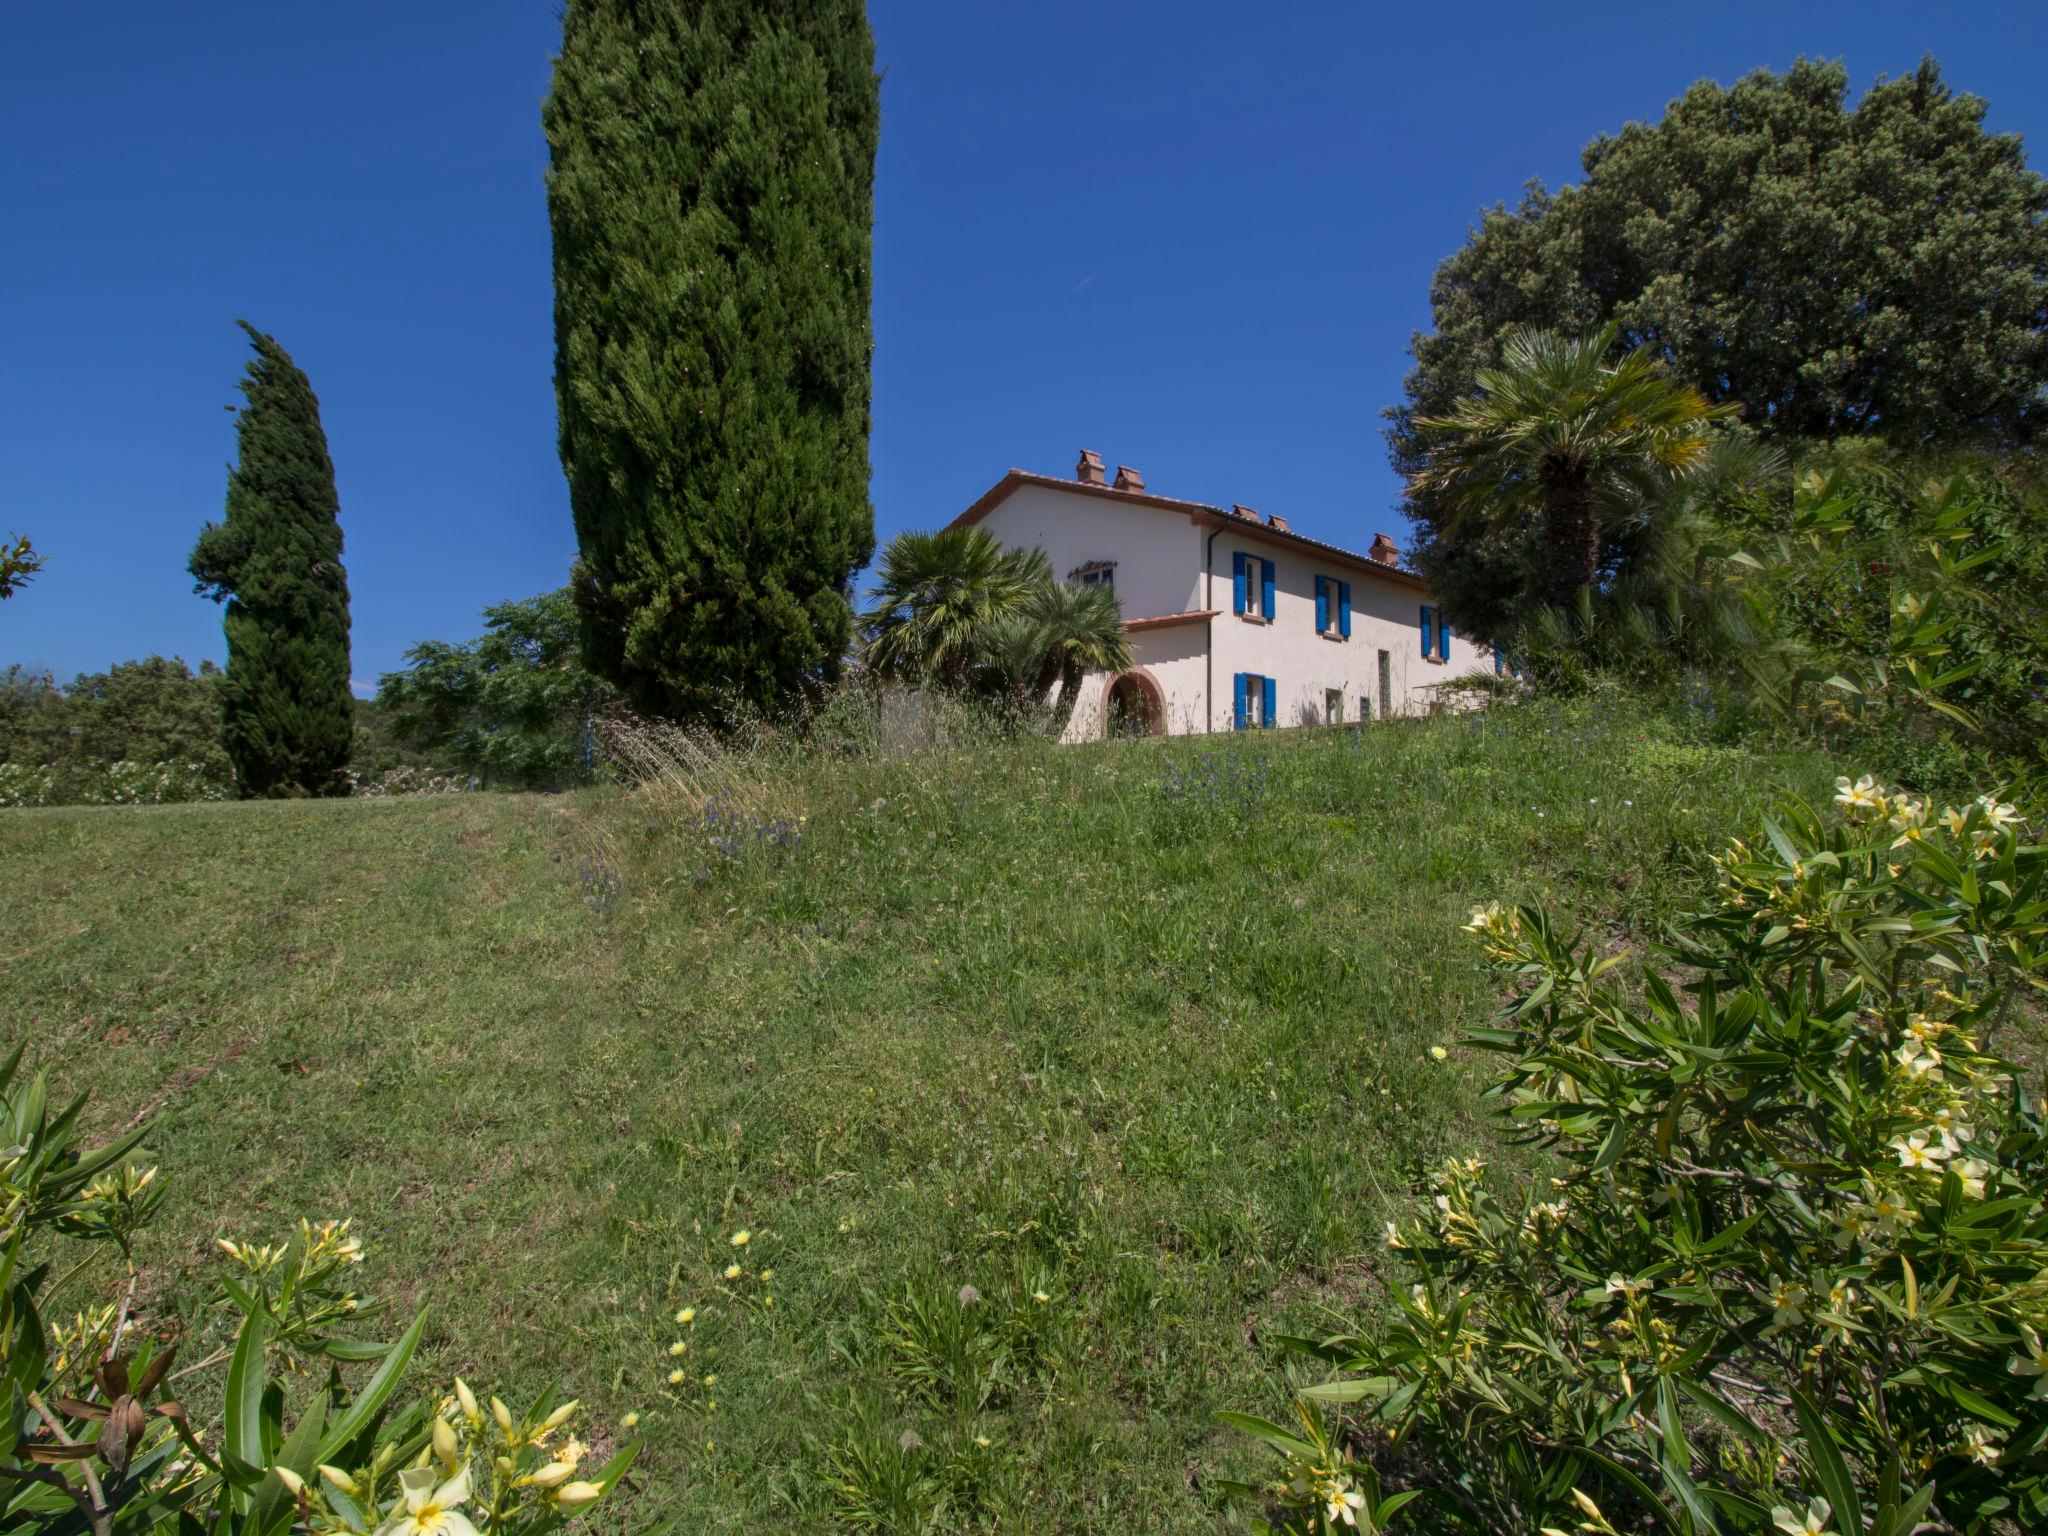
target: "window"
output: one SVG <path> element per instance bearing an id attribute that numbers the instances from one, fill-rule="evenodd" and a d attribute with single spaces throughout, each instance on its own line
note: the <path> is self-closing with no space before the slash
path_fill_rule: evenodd
<path id="1" fill-rule="evenodd" d="M 1319 633 L 1331 638 L 1349 639 L 1351 632 L 1351 591 L 1349 583 L 1333 578 L 1319 575 L 1316 579 L 1316 626 Z"/>
<path id="2" fill-rule="evenodd" d="M 1341 724 L 1344 717 L 1344 696 L 1341 689 L 1327 689 L 1325 693 L 1325 724 Z"/>
<path id="3" fill-rule="evenodd" d="M 1276 601 L 1276 570 L 1274 562 L 1240 551 L 1233 551 L 1233 611 L 1241 616 L 1270 622 L 1274 617 Z"/>
<path id="4" fill-rule="evenodd" d="M 1270 728 L 1277 724 L 1277 686 L 1274 678 L 1252 673 L 1237 673 L 1234 680 L 1234 729 L 1241 730 L 1252 728 Z"/>
<path id="5" fill-rule="evenodd" d="M 1068 576 L 1069 582 L 1083 586 L 1114 586 L 1115 561 L 1098 560 L 1085 563 L 1075 568 Z"/>
<path id="6" fill-rule="evenodd" d="M 1452 634 L 1447 623 L 1442 619 L 1437 609 L 1431 605 L 1421 605 L 1419 623 L 1422 655 L 1427 660 L 1448 661 Z"/>

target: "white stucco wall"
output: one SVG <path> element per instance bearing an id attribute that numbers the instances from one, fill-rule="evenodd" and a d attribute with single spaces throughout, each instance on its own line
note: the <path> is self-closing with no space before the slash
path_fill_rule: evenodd
<path id="1" fill-rule="evenodd" d="M 1198 532 L 1184 513 L 1091 495 L 1070 494 L 1051 487 L 1024 484 L 983 517 L 980 524 L 1006 545 L 1039 547 L 1046 552 L 1056 577 L 1063 579 L 1083 563 L 1115 561 L 1114 585 L 1128 620 L 1191 610 L 1202 560 Z"/>
<path id="2" fill-rule="evenodd" d="M 1471 670 L 1493 671 L 1492 651 L 1454 634 L 1448 660 L 1425 659 L 1421 649 L 1419 606 L 1433 600 L 1424 588 L 1362 567 L 1239 535 L 1226 528 L 1215 540 L 1212 574 L 1215 599 L 1215 695 L 1208 710 L 1211 730 L 1226 731 L 1234 727 L 1234 675 L 1242 671 L 1273 677 L 1280 725 L 1325 723 L 1325 691 L 1342 690 L 1344 721 L 1356 720 L 1380 717 L 1378 655 L 1388 655 L 1391 703 L 1394 714 L 1424 714 L 1435 704 L 1435 686 Z M 1233 613 L 1233 554 L 1238 551 L 1275 565 L 1275 613 L 1270 623 Z M 1319 633 L 1314 622 L 1316 576 L 1349 582 L 1352 594 L 1352 634 L 1346 640 Z"/>
<path id="3" fill-rule="evenodd" d="M 1167 735 L 1198 733 L 1203 730 L 1205 685 L 1207 673 L 1208 623 L 1194 622 L 1132 633 L 1129 637 L 1133 671 L 1149 679 L 1158 689 Z M 1070 742 L 1102 739 L 1106 731 L 1109 674 L 1091 673 L 1084 678 L 1079 699 L 1063 740 Z"/>

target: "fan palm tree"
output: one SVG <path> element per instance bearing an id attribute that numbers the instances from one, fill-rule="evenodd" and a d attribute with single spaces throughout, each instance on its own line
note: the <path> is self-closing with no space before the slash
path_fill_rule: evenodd
<path id="1" fill-rule="evenodd" d="M 1708 460 L 1717 422 L 1735 415 L 1738 405 L 1711 405 L 1699 391 L 1664 378 L 1641 349 L 1610 359 L 1619 331 L 1612 324 L 1576 338 L 1521 327 L 1505 335 L 1502 366 L 1478 373 L 1479 391 L 1446 416 L 1417 419 L 1429 462 L 1415 477 L 1416 487 L 1439 493 L 1455 519 L 1472 518 L 1496 525 L 1540 516 L 1544 532 L 1543 598 L 1561 608 L 1597 580 L 1605 526 L 1641 504 L 1646 482 L 1688 475 Z"/>
<path id="2" fill-rule="evenodd" d="M 1053 580 L 1043 551 L 1008 549 L 982 527 L 949 528 L 933 533 L 907 531 L 894 537 L 882 552 L 877 583 L 869 593 L 875 604 L 861 619 L 866 664 L 880 676 L 915 682 L 930 681 L 955 689 L 965 684 L 984 627 L 995 620 L 1020 613 L 1035 591 Z"/>
<path id="3" fill-rule="evenodd" d="M 1110 586 L 1047 581 L 1034 590 L 1026 604 L 1023 615 L 1039 630 L 1040 665 L 1032 696 L 1041 702 L 1048 698 L 1055 683 L 1060 687 L 1054 722 L 1057 733 L 1063 733 L 1075 707 L 1082 678 L 1088 671 L 1122 672 L 1132 664 L 1119 598 Z"/>
<path id="4" fill-rule="evenodd" d="M 1083 676 L 1089 671 L 1121 672 L 1132 664 L 1120 604 L 1111 588 L 1049 581 L 1034 589 L 1019 612 L 991 620 L 980 632 L 978 648 L 979 677 L 988 691 L 1001 697 L 1013 712 L 1045 707 L 1059 688 L 1052 724 L 1061 733 L 1072 716 Z"/>
<path id="5" fill-rule="evenodd" d="M 984 692 L 998 699 L 1007 713 L 1019 716 L 1044 696 L 1040 684 L 1051 639 L 1045 627 L 1024 612 L 1003 615 L 983 625 L 976 637 L 975 683 Z"/>

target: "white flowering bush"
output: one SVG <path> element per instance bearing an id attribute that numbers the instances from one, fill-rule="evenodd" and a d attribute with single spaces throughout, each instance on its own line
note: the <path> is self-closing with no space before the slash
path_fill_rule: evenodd
<path id="1" fill-rule="evenodd" d="M 471 780 L 467 774 L 434 773 L 400 765 L 373 776 L 365 776 L 350 770 L 347 776 L 350 793 L 357 798 L 400 797 L 464 793 L 471 789 Z"/>
<path id="2" fill-rule="evenodd" d="M 427 1319 L 422 1311 L 395 1343 L 365 1341 L 353 1327 L 368 1309 L 352 1283 L 365 1252 L 347 1222 L 301 1223 L 296 1235 L 276 1245 L 221 1241 L 228 1267 L 217 1302 L 234 1321 L 234 1342 L 214 1357 L 174 1369 L 180 1341 L 140 1325 L 133 1307 L 139 1274 L 132 1245 L 163 1197 L 156 1170 L 134 1164 L 141 1127 L 92 1152 L 76 1144 L 83 1097 L 52 1112 L 43 1079 L 20 1081 L 20 1049 L 0 1070 L 0 1402 L 9 1414 L 0 1446 L 0 1532 L 91 1533 L 95 1536 L 281 1536 L 289 1530 L 364 1536 L 544 1536 L 603 1501 L 636 1457 L 634 1441 L 599 1466 L 571 1427 L 579 1405 L 545 1394 L 519 1412 L 457 1380 L 446 1397 L 421 1399 L 401 1391 Z M 201 1418 L 172 1389 L 202 1370 L 219 1382 L 219 1411 Z M 46 1324 L 44 1313 L 75 1287 L 108 1298 Z M 110 1256 L 126 1268 L 105 1274 Z"/>
<path id="3" fill-rule="evenodd" d="M 0 763 L 0 807 L 34 807 L 56 805 L 162 804 L 225 799 L 228 789 L 205 763 L 178 761 L 146 763 L 124 759 L 42 766 Z"/>
<path id="4" fill-rule="evenodd" d="M 1866 780 L 1842 780 L 1832 816 L 1799 807 L 1720 858 L 1717 900 L 1678 922 L 1633 986 L 1621 984 L 1623 957 L 1566 935 L 1540 910 L 1481 909 L 1468 928 L 1515 993 L 1496 1026 L 1472 1032 L 1468 1043 L 1508 1058 L 1488 1094 L 1513 1137 L 1533 1144 L 1534 1173 L 1502 1178 L 1477 1160 L 1443 1166 L 1422 1205 L 1387 1232 L 1395 1279 L 1387 1312 L 1352 1334 L 1290 1345 L 1337 1376 L 1299 1390 L 1301 1429 L 1236 1416 L 1284 1459 L 1280 1478 L 1245 1492 L 1266 1530 L 1376 1529 L 1380 1486 L 1422 1493 L 1403 1521 L 1444 1531 L 1866 1533 L 2048 1530 L 2048 1159 L 2037 1071 L 1999 1053 L 2037 1030 L 2048 936 L 2047 855 L 2013 806 L 1991 796 L 1944 810 Z"/>

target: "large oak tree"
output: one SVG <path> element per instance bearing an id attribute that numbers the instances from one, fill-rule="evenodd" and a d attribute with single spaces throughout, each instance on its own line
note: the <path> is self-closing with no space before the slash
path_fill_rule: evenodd
<path id="1" fill-rule="evenodd" d="M 1656 124 L 1633 124 L 1586 146 L 1581 182 L 1552 193 L 1533 185 L 1518 208 L 1495 207 L 1437 272 L 1432 287 L 1433 329 L 1415 336 L 1405 401 L 1388 412 L 1392 463 L 1411 477 L 1429 465 L 1418 418 L 1449 416 L 1501 357 L 1502 338 L 1517 325 L 1577 335 L 1613 323 L 1623 347 L 1648 349 L 1671 376 L 1715 402 L 1738 402 L 1747 427 L 1769 438 L 1883 437 L 1897 444 L 2009 446 L 2040 442 L 2048 411 L 2048 185 L 2029 168 L 2018 136 L 1987 132 L 1983 100 L 1951 91 L 1930 59 L 1909 76 L 1876 84 L 1851 107 L 1841 65 L 1802 60 L 1782 75 L 1759 70 L 1727 88 L 1709 81 L 1692 86 Z M 1425 476 L 1408 501 L 1420 534 L 1415 558 L 1458 623 L 1499 635 L 1512 621 L 1511 593 L 1526 587 L 1529 544 L 1445 526 L 1446 506 Z"/>

